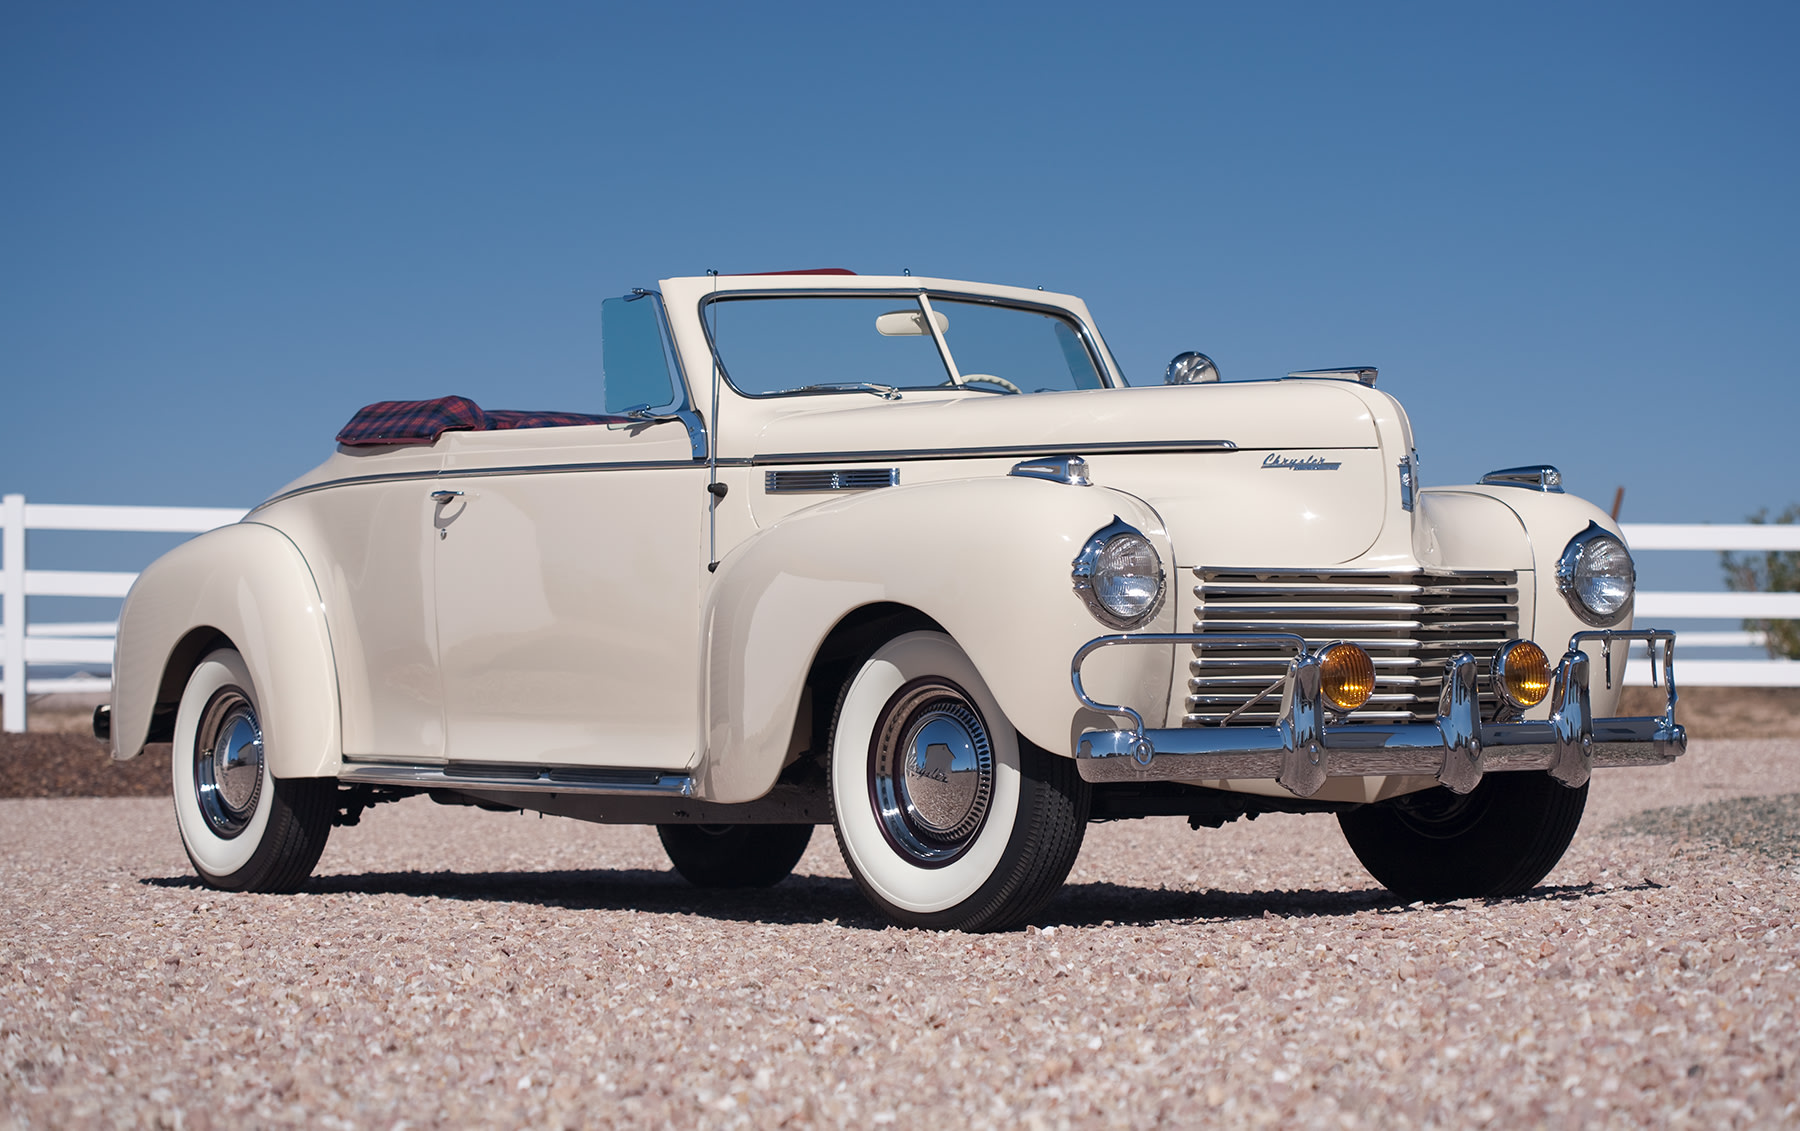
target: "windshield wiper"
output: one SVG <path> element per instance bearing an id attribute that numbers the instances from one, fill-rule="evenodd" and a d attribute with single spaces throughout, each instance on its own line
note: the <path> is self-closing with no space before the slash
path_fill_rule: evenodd
<path id="1" fill-rule="evenodd" d="M 879 396 L 885 400 L 899 400 L 901 396 L 898 389 L 892 386 L 869 382 L 833 382 L 808 385 L 789 390 L 789 392 L 828 391 L 850 391 L 867 392 Z"/>

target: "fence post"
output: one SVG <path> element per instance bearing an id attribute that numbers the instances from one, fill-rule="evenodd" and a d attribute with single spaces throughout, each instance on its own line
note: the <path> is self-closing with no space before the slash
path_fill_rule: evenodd
<path id="1" fill-rule="evenodd" d="M 0 649 L 0 659 L 4 662 L 3 684 L 0 688 L 4 695 L 3 730 L 9 733 L 23 733 L 27 726 L 27 705 L 25 649 L 25 542 L 25 496 L 18 494 L 9 494 L 0 499 L 0 532 L 4 539 L 4 557 L 0 572 L 4 596 L 0 611 L 4 618 L 3 645 Z"/>

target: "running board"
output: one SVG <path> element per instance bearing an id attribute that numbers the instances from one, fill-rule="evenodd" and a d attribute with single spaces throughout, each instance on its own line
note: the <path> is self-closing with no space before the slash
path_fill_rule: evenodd
<path id="1" fill-rule="evenodd" d="M 696 787 L 691 774 L 651 769 L 566 767 L 542 767 L 485 763 L 450 763 L 416 764 L 346 761 L 337 778 L 342 783 L 398 786 L 431 789 L 625 796 L 693 797 Z"/>

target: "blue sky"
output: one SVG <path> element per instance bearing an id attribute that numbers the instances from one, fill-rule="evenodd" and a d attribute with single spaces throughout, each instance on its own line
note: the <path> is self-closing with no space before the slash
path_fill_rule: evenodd
<path id="1" fill-rule="evenodd" d="M 1800 499 L 1795 457 L 1800 93 L 1795 5 L 1012 5 L 265 3 L 0 3 L 0 488 L 37 501 L 249 505 L 326 455 L 337 427 L 365 401 L 460 392 L 492 407 L 588 409 L 597 392 L 600 300 L 667 275 L 831 265 L 1040 285 L 1084 295 L 1131 376 L 1153 381 L 1176 351 L 1203 349 L 1230 379 L 1369 363 L 1412 412 L 1427 485 L 1469 481 L 1491 468 L 1545 460 L 1602 505 L 1624 484 L 1626 521 L 1729 521 Z"/>

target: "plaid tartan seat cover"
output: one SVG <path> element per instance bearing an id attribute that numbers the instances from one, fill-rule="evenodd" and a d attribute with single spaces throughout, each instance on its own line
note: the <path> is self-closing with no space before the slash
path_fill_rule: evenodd
<path id="1" fill-rule="evenodd" d="M 461 430 L 503 430 L 628 422 L 628 417 L 609 415 L 508 410 L 485 411 L 467 397 L 447 396 L 429 400 L 376 402 L 359 410 L 336 436 L 337 442 L 347 446 L 424 445 L 433 443 L 443 432 Z"/>

